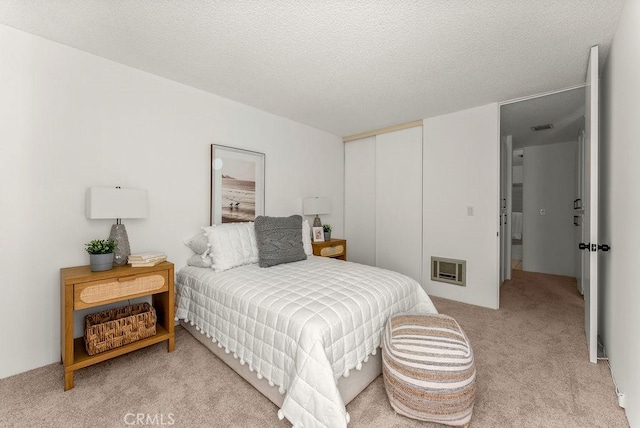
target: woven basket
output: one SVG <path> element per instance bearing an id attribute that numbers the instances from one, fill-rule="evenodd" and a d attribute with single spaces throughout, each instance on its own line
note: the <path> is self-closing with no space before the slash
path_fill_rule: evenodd
<path id="1" fill-rule="evenodd" d="M 85 332 L 84 337 L 86 350 L 89 355 L 94 355 L 106 351 L 155 335 L 157 318 L 155 309 L 148 303 L 140 303 L 92 314 L 85 316 Z"/>

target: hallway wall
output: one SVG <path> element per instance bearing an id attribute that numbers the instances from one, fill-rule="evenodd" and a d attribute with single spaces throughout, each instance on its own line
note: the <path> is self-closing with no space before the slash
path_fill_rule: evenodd
<path id="1" fill-rule="evenodd" d="M 560 275 L 573 276 L 575 271 L 574 249 L 573 202 L 575 198 L 577 141 L 528 147 L 524 148 L 523 219 L 523 270 Z"/>

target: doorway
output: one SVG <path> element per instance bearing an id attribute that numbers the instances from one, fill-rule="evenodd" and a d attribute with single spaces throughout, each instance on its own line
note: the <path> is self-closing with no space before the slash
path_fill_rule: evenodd
<path id="1" fill-rule="evenodd" d="M 575 277 L 578 289 L 584 295 L 585 309 L 584 323 L 590 362 L 596 363 L 598 358 L 597 332 L 598 320 L 598 250 L 609 251 L 609 245 L 598 243 L 599 168 L 599 47 L 594 45 L 590 50 L 585 85 L 521 101 L 507 102 L 501 104 L 501 132 L 511 137 L 514 148 L 524 148 L 523 207 L 522 229 L 523 249 L 522 266 L 523 270 Z M 500 255 L 507 255 L 513 243 L 512 239 L 501 239 Z M 511 167 L 505 172 L 505 163 L 501 161 L 501 173 L 513 174 Z M 512 262 L 501 256 L 500 268 Z M 527 127 L 534 133 L 529 133 Z"/>
<path id="2" fill-rule="evenodd" d="M 585 87 L 578 87 L 559 92 L 501 105 L 500 117 L 501 149 L 506 149 L 505 141 L 510 140 L 509 152 L 501 155 L 501 227 L 504 236 L 500 241 L 502 279 L 509 280 L 514 269 L 574 277 L 580 282 L 580 253 L 578 245 L 582 237 L 581 210 L 575 203 L 580 193 L 580 140 L 584 127 L 585 101 Z"/>

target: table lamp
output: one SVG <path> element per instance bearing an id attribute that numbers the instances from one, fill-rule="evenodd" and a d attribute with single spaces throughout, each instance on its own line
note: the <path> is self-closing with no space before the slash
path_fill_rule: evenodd
<path id="1" fill-rule="evenodd" d="M 114 265 L 121 266 L 127 263 L 130 252 L 130 247 L 125 225 L 121 223 L 121 219 L 126 218 L 146 218 L 148 215 L 148 198 L 146 190 L 101 187 L 92 187 L 87 190 L 86 199 L 86 217 L 90 219 L 115 219 L 117 223 L 112 225 L 111 232 L 109 238 L 114 240 L 117 244 L 114 253 Z"/>
<path id="2" fill-rule="evenodd" d="M 303 201 L 303 215 L 314 215 L 316 216 L 314 220 L 313 227 L 321 227 L 322 225 L 319 215 L 322 214 L 331 214 L 331 203 L 330 199 L 322 197 L 314 197 L 310 198 L 305 198 Z"/>

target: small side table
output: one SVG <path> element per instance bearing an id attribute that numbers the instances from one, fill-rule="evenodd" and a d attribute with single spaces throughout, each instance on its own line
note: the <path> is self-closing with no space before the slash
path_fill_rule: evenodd
<path id="1" fill-rule="evenodd" d="M 100 272 L 91 272 L 90 266 L 69 267 L 60 269 L 61 309 L 61 354 L 64 367 L 64 391 L 74 388 L 74 371 L 166 340 L 169 353 L 175 349 L 174 321 L 174 264 L 169 262 L 164 262 L 152 267 L 132 267 L 127 265 Z M 107 351 L 91 356 L 86 353 L 83 337 L 74 339 L 74 311 L 149 295 L 152 295 L 152 303 L 157 315 L 156 335 Z"/>
<path id="2" fill-rule="evenodd" d="M 328 241 L 322 242 L 316 242 L 312 243 L 313 251 L 313 255 L 319 256 L 328 257 L 346 261 L 347 247 L 347 241 L 344 239 L 333 239 L 333 238 Z"/>

